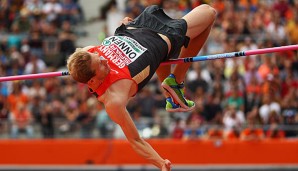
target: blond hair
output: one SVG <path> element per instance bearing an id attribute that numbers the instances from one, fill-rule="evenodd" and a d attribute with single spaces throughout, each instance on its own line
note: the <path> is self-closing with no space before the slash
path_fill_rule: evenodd
<path id="1" fill-rule="evenodd" d="M 91 55 L 85 50 L 81 48 L 77 48 L 75 52 L 72 54 L 70 56 L 67 60 L 67 67 L 69 72 L 73 79 L 79 82 L 84 83 L 86 84 L 91 78 L 95 76 L 95 70 L 92 70 L 91 67 Z"/>

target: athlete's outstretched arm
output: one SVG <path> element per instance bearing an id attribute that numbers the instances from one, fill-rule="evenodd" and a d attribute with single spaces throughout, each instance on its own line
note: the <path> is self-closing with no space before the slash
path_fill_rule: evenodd
<path id="1" fill-rule="evenodd" d="M 159 168 L 163 171 L 171 171 L 171 161 L 161 158 L 159 154 L 152 148 L 150 144 L 140 137 L 136 127 L 126 108 L 127 102 L 128 104 L 130 86 L 124 81 L 124 82 L 120 80 L 112 85 L 105 93 L 105 98 L 104 102 L 106 110 L 111 119 L 115 122 L 120 125 L 127 139 L 130 143 L 133 149 L 140 155 Z"/>

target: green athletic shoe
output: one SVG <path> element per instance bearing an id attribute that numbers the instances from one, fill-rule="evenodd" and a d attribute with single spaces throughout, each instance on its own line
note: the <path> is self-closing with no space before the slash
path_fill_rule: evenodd
<path id="1" fill-rule="evenodd" d="M 174 103 L 171 97 L 167 97 L 169 98 L 166 98 L 166 111 L 171 112 L 186 112 L 190 110 L 188 109 L 183 108 L 178 104 Z"/>
<path id="2" fill-rule="evenodd" d="M 180 108 L 182 108 L 186 111 L 190 111 L 194 109 L 195 105 L 196 104 L 192 101 L 185 98 L 184 93 L 184 84 L 179 84 L 177 83 L 174 75 L 172 74 L 170 74 L 162 83 L 162 87 L 169 93 L 173 100 L 175 104 L 179 104 L 180 106 Z"/>

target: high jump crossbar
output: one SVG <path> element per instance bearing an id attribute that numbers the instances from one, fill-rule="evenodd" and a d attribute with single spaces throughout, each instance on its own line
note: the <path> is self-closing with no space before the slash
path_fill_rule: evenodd
<path id="1" fill-rule="evenodd" d="M 169 60 L 161 63 L 161 65 L 178 64 L 185 63 L 202 61 L 220 59 L 228 58 L 245 56 L 256 55 L 262 54 L 279 52 L 288 51 L 298 50 L 298 45 L 288 45 L 286 46 L 275 47 L 269 48 L 259 49 L 243 51 L 226 53 L 210 55 L 203 56 L 199 56 L 183 58 Z M 8 81 L 23 80 L 46 78 L 52 77 L 65 76 L 69 75 L 69 71 L 59 71 L 57 72 L 52 72 L 44 73 L 32 74 L 22 75 L 10 76 L 0 77 L 0 82 Z"/>

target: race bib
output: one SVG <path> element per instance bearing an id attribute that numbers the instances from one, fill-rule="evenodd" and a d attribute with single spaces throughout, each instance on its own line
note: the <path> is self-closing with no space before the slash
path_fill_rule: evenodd
<path id="1" fill-rule="evenodd" d="M 129 37 L 125 36 L 112 36 L 103 40 L 102 44 L 99 48 L 100 51 L 109 59 L 120 68 L 122 68 L 126 65 L 128 65 L 133 62 L 141 56 L 147 49 L 141 45 L 135 40 Z"/>

